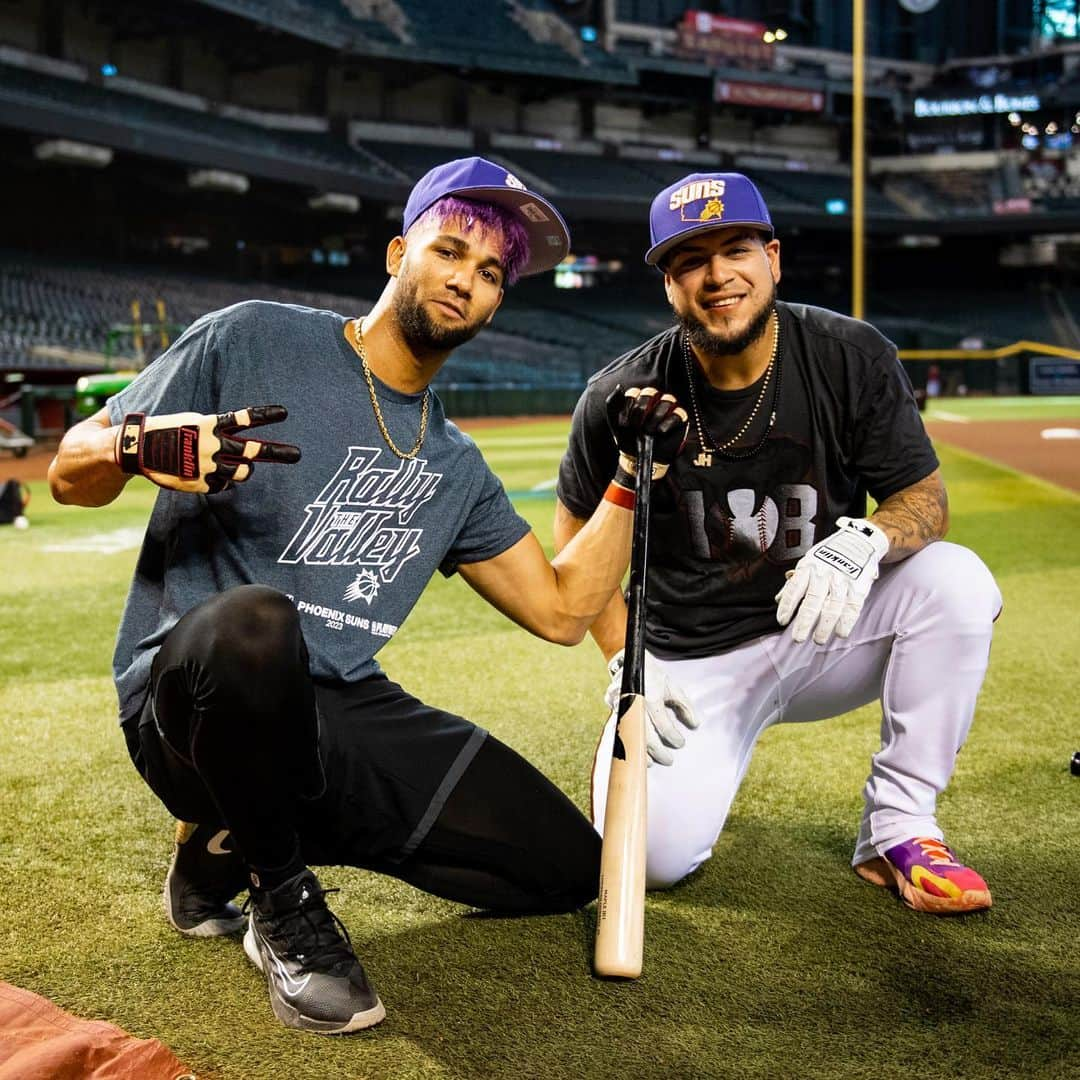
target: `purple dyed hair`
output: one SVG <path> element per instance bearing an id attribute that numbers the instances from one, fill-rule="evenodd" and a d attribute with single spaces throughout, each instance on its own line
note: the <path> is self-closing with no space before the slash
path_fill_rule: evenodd
<path id="1" fill-rule="evenodd" d="M 518 279 L 520 271 L 529 259 L 530 250 L 527 229 L 513 212 L 498 204 L 450 196 L 446 196 L 435 203 L 421 214 L 410 227 L 410 231 L 423 223 L 433 220 L 443 224 L 452 219 L 461 223 L 467 233 L 476 228 L 498 235 L 501 239 L 501 258 L 508 285 L 514 285 Z"/>

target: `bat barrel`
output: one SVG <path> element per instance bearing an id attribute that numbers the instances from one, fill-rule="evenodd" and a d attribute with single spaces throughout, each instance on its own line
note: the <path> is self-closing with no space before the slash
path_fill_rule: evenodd
<path id="1" fill-rule="evenodd" d="M 640 436 L 628 601 L 628 616 L 620 703 L 618 707 L 607 794 L 598 897 L 594 971 L 601 977 L 632 979 L 640 975 L 643 961 L 644 907 L 646 859 L 647 805 L 644 680 L 645 592 L 653 449 L 651 436 Z"/>

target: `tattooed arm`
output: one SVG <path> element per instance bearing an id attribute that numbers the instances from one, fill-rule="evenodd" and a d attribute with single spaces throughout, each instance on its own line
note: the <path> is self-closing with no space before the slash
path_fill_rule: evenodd
<path id="1" fill-rule="evenodd" d="M 896 562 L 908 557 L 932 542 L 943 538 L 948 528 L 948 498 L 939 469 L 929 476 L 897 492 L 885 499 L 868 519 L 885 532 L 891 547 L 882 561 Z"/>

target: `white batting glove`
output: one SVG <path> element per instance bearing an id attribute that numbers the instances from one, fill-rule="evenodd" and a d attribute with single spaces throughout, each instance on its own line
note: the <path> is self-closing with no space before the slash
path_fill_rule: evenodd
<path id="1" fill-rule="evenodd" d="M 685 746 L 685 737 L 680 729 L 680 724 L 690 729 L 698 728 L 700 722 L 696 717 L 690 703 L 682 691 L 668 679 L 667 675 L 654 658 L 645 651 L 645 685 L 646 715 L 649 722 L 646 726 L 646 747 L 650 766 L 653 760 L 662 765 L 674 764 L 673 750 Z M 624 651 L 620 649 L 607 664 L 612 680 L 605 694 L 605 702 L 613 710 L 617 708 L 621 694 Z"/>
<path id="2" fill-rule="evenodd" d="M 811 548 L 799 561 L 775 599 L 778 604 L 777 621 L 785 627 L 799 609 L 791 628 L 794 642 L 804 642 L 813 629 L 813 642 L 824 645 L 834 631 L 840 639 L 848 637 L 860 613 L 873 581 L 878 577 L 878 564 L 889 549 L 889 540 L 881 529 L 867 520 L 839 517 L 837 531 Z"/>

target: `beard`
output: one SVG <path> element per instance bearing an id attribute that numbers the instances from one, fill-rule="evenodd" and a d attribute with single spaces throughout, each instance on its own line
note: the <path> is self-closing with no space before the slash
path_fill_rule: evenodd
<path id="1" fill-rule="evenodd" d="M 419 286 L 410 276 L 401 275 L 393 299 L 392 308 L 405 341 L 414 352 L 420 353 L 432 351 L 441 352 L 454 349 L 475 337 L 483 327 L 483 322 L 466 323 L 455 326 L 442 326 L 434 320 L 418 299 Z"/>
<path id="2" fill-rule="evenodd" d="M 742 330 L 733 330 L 727 333 L 717 333 L 712 331 L 693 315 L 676 313 L 677 321 L 684 331 L 691 345 L 705 355 L 720 357 L 738 355 L 755 343 L 764 335 L 775 306 L 777 291 L 775 282 L 769 296 L 749 320 Z"/>

